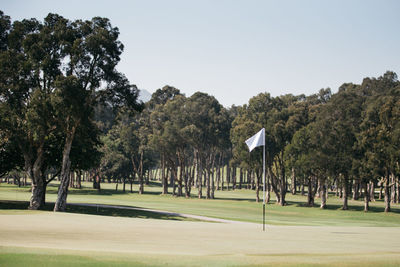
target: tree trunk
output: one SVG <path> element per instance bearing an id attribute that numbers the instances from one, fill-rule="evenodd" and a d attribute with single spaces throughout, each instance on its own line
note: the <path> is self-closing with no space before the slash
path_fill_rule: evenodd
<path id="1" fill-rule="evenodd" d="M 292 172 L 291 183 L 292 190 L 291 191 L 292 195 L 296 195 L 296 180 L 294 168 L 292 168 Z"/>
<path id="2" fill-rule="evenodd" d="M 95 190 L 96 188 L 99 192 L 101 189 L 101 184 L 100 173 L 97 172 L 95 178 L 96 187 Z"/>
<path id="3" fill-rule="evenodd" d="M 210 185 L 211 187 L 210 180 L 210 171 L 207 169 L 205 173 L 206 175 L 206 199 L 210 199 L 211 197 L 210 192 L 211 194 Z"/>
<path id="4" fill-rule="evenodd" d="M 260 175 L 257 171 L 256 173 L 256 202 L 258 203 L 260 200 L 259 194 L 260 188 Z"/>
<path id="5" fill-rule="evenodd" d="M 70 182 L 69 187 L 71 188 L 75 188 L 75 175 L 74 171 L 70 171 Z"/>
<path id="6" fill-rule="evenodd" d="M 211 183 L 211 199 L 214 199 L 215 197 L 215 193 L 214 195 L 215 191 L 215 184 L 214 179 L 215 179 L 214 175 L 214 171 L 212 172 L 211 173 L 211 177 L 210 175 Z"/>
<path id="7" fill-rule="evenodd" d="M 269 203 L 270 199 L 270 193 L 271 189 L 270 182 L 270 176 L 268 172 L 267 171 L 266 178 L 266 203 Z"/>
<path id="8" fill-rule="evenodd" d="M 338 179 L 335 179 L 334 185 L 335 183 L 336 191 L 335 196 L 337 196 L 338 198 L 339 194 L 339 184 Z"/>
<path id="9" fill-rule="evenodd" d="M 139 185 L 139 194 L 143 194 L 144 192 L 144 181 L 143 164 L 143 153 L 144 155 L 143 149 L 140 153 L 139 167 L 138 171 Z"/>
<path id="10" fill-rule="evenodd" d="M 316 198 L 320 198 L 321 196 L 320 197 L 321 189 L 321 182 L 318 178 L 317 180 L 317 184 L 316 193 Z"/>
<path id="11" fill-rule="evenodd" d="M 168 184 L 167 177 L 165 173 L 165 156 L 166 155 L 162 154 L 161 159 L 161 176 L 163 189 L 163 193 L 161 194 L 165 195 L 168 194 Z"/>
<path id="12" fill-rule="evenodd" d="M 145 173 L 145 184 L 148 185 L 149 185 L 150 181 L 150 170 L 147 170 Z"/>
<path id="13" fill-rule="evenodd" d="M 197 155 L 197 162 L 198 160 L 197 167 L 198 165 L 197 174 L 197 178 L 198 194 L 198 198 L 201 199 L 202 197 L 202 172 L 203 174 L 202 166 L 202 162 L 198 153 Z"/>
<path id="14" fill-rule="evenodd" d="M 183 196 L 183 182 L 184 166 L 182 158 L 180 161 L 180 169 L 178 183 L 178 196 Z"/>
<path id="15" fill-rule="evenodd" d="M 24 152 L 25 170 L 27 175 L 31 181 L 31 191 L 32 193 L 29 206 L 28 208 L 32 210 L 37 210 L 43 208 L 45 203 L 43 201 L 45 193 L 45 178 L 42 174 L 42 170 L 44 157 L 44 149 L 43 151 L 44 141 L 37 150 L 36 156 L 36 160 L 33 162 L 31 154 L 32 153 Z"/>
<path id="16" fill-rule="evenodd" d="M 220 168 L 221 168 L 221 172 L 220 177 L 221 175 L 220 179 L 221 185 L 221 190 L 223 190 L 223 188 L 224 182 L 223 184 L 225 173 L 225 165 L 224 167 L 223 163 L 221 163 Z"/>
<path id="17" fill-rule="evenodd" d="M 220 185 L 221 169 L 219 164 L 216 168 L 216 190 L 219 191 L 220 189 Z"/>
<path id="18" fill-rule="evenodd" d="M 251 190 L 255 190 L 256 173 L 257 172 L 253 171 L 251 177 L 251 188 L 250 186 Z"/>
<path id="19" fill-rule="evenodd" d="M 370 191 L 369 189 L 370 195 L 370 201 L 374 201 L 375 203 L 375 185 L 373 181 L 371 181 L 370 184 Z"/>
<path id="20" fill-rule="evenodd" d="M 391 203 L 394 204 L 396 203 L 396 182 L 394 174 L 391 174 L 390 177 L 391 177 L 390 181 L 391 185 Z"/>
<path id="21" fill-rule="evenodd" d="M 355 180 L 353 184 L 353 200 L 358 200 L 359 198 L 360 182 L 361 181 L 357 181 Z"/>
<path id="22" fill-rule="evenodd" d="M 191 181 L 190 175 L 191 171 L 189 166 L 187 166 L 186 165 L 184 174 L 185 190 L 185 197 L 188 198 L 190 197 L 190 193 Z"/>
<path id="23" fill-rule="evenodd" d="M 171 174 L 170 181 L 170 185 L 172 185 L 173 189 L 172 195 L 175 196 L 176 194 L 176 183 L 175 183 L 177 176 L 177 167 L 174 165 L 175 166 L 171 167 Z"/>
<path id="24" fill-rule="evenodd" d="M 66 210 L 68 190 L 69 181 L 70 175 L 69 177 L 71 163 L 69 155 L 70 155 L 71 148 L 76 128 L 77 127 L 73 127 L 71 131 L 72 132 L 68 132 L 66 138 L 63 152 L 62 165 L 60 177 L 61 177 L 61 182 L 59 186 L 57 198 L 54 208 L 55 213 L 56 212 L 60 211 L 64 211 Z"/>
<path id="25" fill-rule="evenodd" d="M 368 183 L 366 182 L 361 183 L 363 184 L 364 190 L 364 212 L 368 212 L 369 210 L 369 200 L 370 202 L 369 195 L 370 197 L 368 190 Z"/>
<path id="26" fill-rule="evenodd" d="M 280 174 L 283 176 L 279 179 L 281 179 L 280 186 L 280 203 L 278 203 L 282 206 L 285 206 L 286 204 L 285 197 L 287 190 L 286 185 L 287 187 L 286 182 L 286 180 L 284 172 Z"/>
<path id="27" fill-rule="evenodd" d="M 348 187 L 349 187 L 347 178 L 345 177 L 343 180 L 343 205 L 342 210 L 348 210 Z"/>
<path id="28" fill-rule="evenodd" d="M 309 177 L 308 179 L 308 183 L 307 200 L 307 204 L 309 207 L 313 207 L 314 205 L 314 197 L 313 192 L 312 177 Z"/>
<path id="29" fill-rule="evenodd" d="M 400 201 L 400 188 L 399 181 L 400 183 L 399 178 L 400 177 L 397 177 L 396 182 L 396 194 L 397 196 L 396 201 L 397 205 Z"/>
<path id="30" fill-rule="evenodd" d="M 187 196 L 190 197 L 191 195 L 191 191 L 193 184 L 194 186 L 195 173 L 196 169 L 194 165 L 193 165 L 191 169 L 190 171 L 189 169 L 189 177 L 188 192 Z"/>
<path id="31" fill-rule="evenodd" d="M 326 209 L 326 195 L 327 193 L 325 181 L 321 180 L 320 183 L 320 188 L 321 192 L 320 190 L 321 203 L 320 208 L 322 209 Z"/>
<path id="32" fill-rule="evenodd" d="M 271 169 L 271 167 L 268 167 L 267 172 L 267 173 L 270 178 L 270 184 L 275 194 L 276 200 L 276 204 L 279 204 L 281 202 L 281 198 L 280 193 L 278 190 L 277 186 L 277 179 Z"/>
<path id="33" fill-rule="evenodd" d="M 45 201 L 44 203 L 46 188 L 45 183 L 44 183 L 42 178 L 38 178 L 35 182 L 35 184 L 32 179 L 32 189 L 31 187 L 32 193 L 30 201 L 29 209 L 34 210 L 38 210 L 43 208 L 45 204 Z"/>
<path id="34" fill-rule="evenodd" d="M 390 193 L 389 178 L 389 173 L 387 173 L 384 185 L 384 194 L 385 208 L 385 212 L 389 212 L 391 211 L 390 202 Z"/>
<path id="35" fill-rule="evenodd" d="M 227 177 L 226 175 L 227 188 L 228 192 L 230 188 L 229 189 L 229 185 L 231 177 L 231 169 L 228 163 L 227 168 Z"/>
<path id="36" fill-rule="evenodd" d="M 129 179 L 130 183 L 130 193 L 133 193 L 133 185 L 134 175 L 135 175 L 134 173 L 131 179 Z"/>
<path id="37" fill-rule="evenodd" d="M 232 190 L 235 190 L 236 188 L 237 171 L 237 170 L 236 166 L 233 166 L 232 169 Z"/>
<path id="38" fill-rule="evenodd" d="M 240 174 L 239 179 L 239 189 L 242 189 L 243 178 L 244 172 L 242 168 L 240 168 L 240 171 L 239 176 Z"/>
<path id="39" fill-rule="evenodd" d="M 139 187 L 138 192 L 139 194 L 143 194 L 144 192 L 144 182 L 143 173 L 139 173 L 138 177 L 139 181 Z"/>
<path id="40" fill-rule="evenodd" d="M 80 189 L 82 188 L 81 182 L 81 178 L 82 172 L 83 171 L 79 170 L 77 172 L 77 179 L 76 183 L 77 181 L 76 186 L 79 190 Z"/>

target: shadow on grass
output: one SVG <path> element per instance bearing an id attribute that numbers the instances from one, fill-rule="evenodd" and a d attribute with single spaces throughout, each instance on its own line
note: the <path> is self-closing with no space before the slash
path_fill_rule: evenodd
<path id="1" fill-rule="evenodd" d="M 66 212 L 71 213 L 85 214 L 94 215 L 106 216 L 127 217 L 133 218 L 152 219 L 168 220 L 183 221 L 198 221 L 198 220 L 182 217 L 175 214 L 172 215 L 153 212 L 149 211 L 135 210 L 112 208 L 108 208 L 93 206 L 87 206 L 67 205 L 67 209 Z M 27 210 L 30 202 L 22 201 L 8 201 L 0 200 L 0 209 L 7 210 L 5 209 Z M 46 203 L 45 207 L 41 210 L 48 211 L 53 211 L 54 203 Z"/>
<path id="2" fill-rule="evenodd" d="M 364 211 L 364 206 L 360 205 L 350 205 L 349 203 L 348 207 L 348 211 Z M 327 203 L 326 210 L 342 210 L 342 205 L 340 204 L 331 204 Z M 369 212 L 379 213 L 384 212 L 385 207 L 378 207 L 369 205 Z M 294 206 L 298 207 L 307 208 L 311 208 L 306 204 L 308 203 L 298 202 L 293 202 Z M 396 207 L 391 207 L 391 212 L 394 213 L 400 213 L 400 209 Z M 318 204 L 314 204 L 313 208 L 318 208 L 321 206 Z"/>

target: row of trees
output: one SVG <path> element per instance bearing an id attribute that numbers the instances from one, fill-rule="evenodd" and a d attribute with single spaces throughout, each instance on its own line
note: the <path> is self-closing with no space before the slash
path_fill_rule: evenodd
<path id="1" fill-rule="evenodd" d="M 168 184 L 173 185 L 173 195 L 189 197 L 193 185 L 199 188 L 197 197 L 202 198 L 202 185 L 206 185 L 206 198 L 214 198 L 215 184 L 215 179 L 220 180 L 222 176 L 220 170 L 227 161 L 230 149 L 229 134 L 232 117 L 228 110 L 221 106 L 215 98 L 206 94 L 198 92 L 188 98 L 181 94 L 179 90 L 173 87 L 167 86 L 154 92 L 151 100 L 147 103 L 144 111 L 133 116 L 128 115 L 121 111 L 116 122 L 103 138 L 105 145 L 103 149 L 109 150 L 103 160 L 103 174 L 111 175 L 115 178 L 127 179 L 131 176 L 137 175 L 139 184 L 139 193 L 143 193 L 143 173 L 159 163 L 161 171 L 161 177 L 164 194 L 168 193 Z"/>
<path id="2" fill-rule="evenodd" d="M 307 96 L 302 95 L 298 96 L 287 95 L 273 98 L 268 94 L 261 94 L 249 100 L 249 104 L 239 108 L 239 113 L 233 122 L 231 136 L 234 149 L 234 159 L 240 161 L 244 167 L 261 171 L 260 155 L 249 155 L 244 144 L 245 139 L 263 126 L 266 130 L 266 159 L 268 186 L 274 191 L 278 203 L 285 206 L 285 195 L 288 190 L 288 175 L 295 194 L 296 180 L 308 186 L 308 205 L 313 206 L 316 192 L 321 196 L 321 208 L 326 208 L 327 185 L 334 185 L 343 191 L 343 209 L 348 209 L 348 194 L 353 186 L 354 198 L 358 199 L 361 187 L 364 191 L 365 211 L 369 209 L 370 196 L 374 197 L 375 185 L 379 184 L 384 187 L 385 197 L 385 211 L 390 211 L 390 202 L 399 202 L 400 116 L 400 84 L 395 73 L 387 71 L 383 76 L 377 78 L 365 78 L 361 84 L 343 84 L 333 96 L 329 89 L 320 90 L 318 94 Z"/>
<path id="3" fill-rule="evenodd" d="M 11 22 L 9 17 L 1 12 L 0 77 L 0 176 L 19 168 L 24 170 L 32 183 L 31 209 L 38 209 L 44 205 L 46 185 L 57 176 L 61 181 L 54 210 L 65 210 L 71 170 L 78 172 L 85 170 L 90 174 L 94 187 L 100 189 L 100 181 L 106 179 L 131 183 L 137 179 L 140 194 L 144 192 L 145 177 L 152 169 L 160 170 L 163 194 L 167 194 L 170 184 L 173 195 L 190 197 L 192 188 L 198 188 L 198 198 L 215 198 L 215 191 L 225 186 L 223 176 L 235 183 L 238 175 L 240 188 L 245 176 L 255 191 L 258 202 L 262 173 L 262 161 L 261 148 L 249 153 L 244 141 L 262 128 L 266 128 L 267 201 L 273 191 L 279 205 L 286 205 L 285 197 L 290 188 L 294 195 L 298 186 L 307 187 L 308 205 L 313 206 L 315 195 L 321 196 L 321 208 L 326 208 L 327 189 L 334 187 L 343 194 L 343 209 L 347 209 L 348 196 L 351 190 L 355 199 L 364 191 L 365 211 L 378 183 L 385 191 L 386 211 L 390 211 L 390 202 L 399 201 L 400 144 L 399 105 L 400 84 L 395 73 L 389 72 L 378 78 L 367 78 L 360 84 L 343 84 L 335 95 L 328 89 L 321 89 L 316 95 L 286 95 L 274 97 L 267 93 L 262 93 L 250 99 L 247 105 L 225 108 L 212 96 L 199 92 L 187 97 L 174 87 L 166 86 L 156 91 L 145 105 L 137 102 L 138 91 L 116 68 L 123 46 L 118 39 L 119 32 L 104 18 L 94 18 L 89 21 L 70 21 L 55 14 L 48 14 L 43 23 L 34 19 Z"/>
<path id="4" fill-rule="evenodd" d="M 238 107 L 224 108 L 213 97 L 203 93 L 196 93 L 188 98 L 184 96 L 175 88 L 167 86 L 155 92 L 143 112 L 126 120 L 121 120 L 108 135 L 117 136 L 126 145 L 120 146 L 122 155 L 130 151 L 139 161 L 132 161 L 132 171 L 137 172 L 133 166 L 142 166 L 140 172 L 154 168 L 161 168 L 163 189 L 163 193 L 167 193 L 168 179 L 173 187 L 173 194 L 182 195 L 184 187 L 186 197 L 190 196 L 191 185 L 198 188 L 198 197 L 202 197 L 202 186 L 206 185 L 206 198 L 214 198 L 215 189 L 219 189 L 223 176 L 236 181 L 236 170 L 240 168 L 240 182 L 244 176 L 250 177 L 258 200 L 262 174 L 262 161 L 261 148 L 250 154 L 244 141 L 264 126 L 266 133 L 267 200 L 271 199 L 269 192 L 274 192 L 278 204 L 286 205 L 285 197 L 290 188 L 294 195 L 298 186 L 307 186 L 307 204 L 313 207 L 316 194 L 321 197 L 321 208 L 326 208 L 327 188 L 335 188 L 343 199 L 343 209 L 348 209 L 347 201 L 352 190 L 354 199 L 364 196 L 366 212 L 369 208 L 369 201 L 374 198 L 375 186 L 382 185 L 385 193 L 385 210 L 390 212 L 390 203 L 399 202 L 399 130 L 399 102 L 400 84 L 395 73 L 388 72 L 378 78 L 367 78 L 360 84 L 343 84 L 336 94 L 332 94 L 329 88 L 309 96 L 301 95 L 297 96 L 289 95 L 274 97 L 267 93 L 262 93 L 250 99 L 248 104 Z M 139 174 L 140 193 L 143 192 L 143 179 Z"/>

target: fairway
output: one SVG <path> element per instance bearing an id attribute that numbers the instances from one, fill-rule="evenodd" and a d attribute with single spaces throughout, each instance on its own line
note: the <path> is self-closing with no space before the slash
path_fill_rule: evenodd
<path id="1" fill-rule="evenodd" d="M 90 262 L 94 265 L 106 255 L 113 255 L 103 260 L 121 262 L 135 262 L 139 265 L 158 265 L 164 263 L 175 265 L 201 265 L 205 264 L 218 265 L 255 265 L 268 263 L 291 264 L 323 264 L 334 265 L 340 262 L 350 264 L 365 262 L 371 264 L 375 262 L 400 264 L 400 227 L 348 227 L 274 226 L 268 225 L 266 231 L 262 232 L 261 225 L 249 223 L 236 224 L 128 218 L 62 213 L 9 211 L 9 213 L 0 215 L 0 263 L 5 261 L 14 253 L 45 255 L 73 255 L 92 258 Z M 19 255 L 19 265 L 24 257 Z M 198 262 L 199 257 L 202 261 Z"/>

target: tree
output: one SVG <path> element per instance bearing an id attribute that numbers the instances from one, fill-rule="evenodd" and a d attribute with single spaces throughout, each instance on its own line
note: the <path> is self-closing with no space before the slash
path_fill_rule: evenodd
<path id="1" fill-rule="evenodd" d="M 367 172 L 371 177 L 380 179 L 385 191 L 385 212 L 391 211 L 390 204 L 390 192 L 392 185 L 391 176 L 398 176 L 398 164 L 400 157 L 400 147 L 399 138 L 400 126 L 399 122 L 400 116 L 400 112 L 399 108 L 400 102 L 400 85 L 395 74 L 391 72 L 387 72 L 383 76 L 373 80 L 367 79 L 363 82 L 363 88 L 367 87 L 369 90 L 364 92 L 371 94 L 366 103 L 366 107 L 361 127 L 361 131 L 358 136 L 359 144 L 365 157 L 361 158 Z"/>
<path id="2" fill-rule="evenodd" d="M 66 38 L 64 47 L 65 51 L 64 64 L 66 69 L 65 75 L 57 77 L 57 90 L 55 103 L 57 103 L 57 116 L 65 133 L 65 141 L 63 151 L 63 155 L 61 173 L 61 181 L 55 206 L 53 211 L 61 211 L 65 210 L 68 191 L 70 164 L 70 153 L 72 144 L 78 127 L 88 122 L 93 116 L 93 110 L 99 101 L 107 100 L 115 107 L 119 107 L 123 105 L 141 111 L 142 105 L 136 102 L 138 91 L 136 86 L 131 85 L 127 79 L 121 74 L 117 72 L 115 68 L 120 59 L 119 57 L 124 47 L 118 39 L 119 32 L 117 28 L 112 27 L 108 19 L 104 18 L 96 17 L 89 21 L 76 21 L 70 24 L 71 35 Z M 107 84 L 102 88 L 102 83 Z"/>
<path id="3" fill-rule="evenodd" d="M 165 106 L 168 101 L 172 100 L 176 97 L 181 96 L 180 90 L 170 86 L 165 86 L 161 89 L 158 89 L 152 96 L 151 100 L 146 104 L 146 108 L 145 112 L 147 115 L 148 122 L 144 125 L 147 125 L 149 135 L 148 140 L 148 146 L 154 151 L 158 151 L 160 155 L 161 175 L 163 191 L 163 195 L 168 193 L 168 178 L 165 172 L 168 153 L 171 154 L 170 150 L 169 152 L 170 147 L 163 137 L 165 128 L 165 124 L 168 120 L 168 116 L 165 110 Z"/>
<path id="4" fill-rule="evenodd" d="M 64 28 L 66 21 L 58 16 L 49 13 L 43 24 L 34 19 L 21 21 L 16 21 L 11 25 L 8 17 L 1 12 L 1 30 L 0 79 L 1 131 L 7 139 L 16 143 L 24 159 L 24 168 L 32 183 L 32 195 L 30 203 L 30 209 L 38 209 L 44 206 L 45 180 L 44 162 L 47 153 L 46 149 L 53 133 L 56 129 L 54 122 L 53 109 L 50 97 L 54 90 L 56 77 L 61 73 L 60 68 L 62 54 L 60 50 L 60 34 L 54 34 Z"/>

